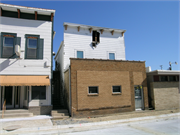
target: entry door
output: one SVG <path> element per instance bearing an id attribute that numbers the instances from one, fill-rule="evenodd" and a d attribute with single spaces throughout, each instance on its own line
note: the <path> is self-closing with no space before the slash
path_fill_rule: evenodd
<path id="1" fill-rule="evenodd" d="M 143 99 L 142 94 L 143 96 L 142 91 L 142 86 L 136 86 L 134 87 L 135 95 L 135 109 L 138 110 L 142 110 L 143 106 Z"/>
<path id="2" fill-rule="evenodd" d="M 2 106 L 4 103 L 5 100 L 6 102 L 6 108 L 14 108 L 14 98 L 13 94 L 14 96 L 14 91 L 12 86 L 5 86 L 3 90 L 2 95 L 3 100 L 2 101 Z"/>

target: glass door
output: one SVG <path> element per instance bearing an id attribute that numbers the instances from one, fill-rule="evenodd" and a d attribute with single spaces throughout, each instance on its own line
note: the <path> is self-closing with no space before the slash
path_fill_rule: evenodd
<path id="1" fill-rule="evenodd" d="M 142 110 L 143 106 L 143 103 L 142 100 L 143 102 L 142 98 L 143 100 L 142 95 L 143 95 L 142 92 L 142 86 L 140 85 L 138 86 L 134 86 L 135 96 L 135 109 L 138 110 Z"/>

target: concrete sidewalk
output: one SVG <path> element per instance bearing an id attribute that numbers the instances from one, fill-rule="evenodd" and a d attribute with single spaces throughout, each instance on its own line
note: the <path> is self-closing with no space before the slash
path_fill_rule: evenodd
<path id="1" fill-rule="evenodd" d="M 120 124 L 126 124 L 132 122 L 139 122 L 150 121 L 155 120 L 153 121 L 160 120 L 175 119 L 179 117 L 180 117 L 180 115 L 179 110 L 174 110 L 158 111 L 151 110 L 147 111 L 143 111 L 126 113 L 121 113 L 109 115 L 98 116 L 91 118 L 71 118 L 64 120 L 57 120 L 53 121 L 54 125 L 52 123 L 49 116 L 38 116 L 29 118 L 13 119 L 1 119 L 0 122 L 0 134 L 31 134 L 36 133 L 41 134 L 42 132 L 51 133 L 54 131 L 68 132 L 69 130 L 76 131 L 89 129 L 107 125 Z M 16 125 L 21 127 L 16 130 L 12 131 L 7 131 L 3 129 L 9 126 L 14 126 L 12 125 Z M 59 121 L 68 121 L 68 123 L 64 124 L 63 123 L 59 124 L 56 123 Z M 74 121 L 78 121 L 76 122 L 74 124 Z"/>

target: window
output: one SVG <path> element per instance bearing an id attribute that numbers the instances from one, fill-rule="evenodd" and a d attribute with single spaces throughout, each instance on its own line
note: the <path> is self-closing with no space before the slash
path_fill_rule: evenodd
<path id="1" fill-rule="evenodd" d="M 27 34 L 25 35 L 26 39 L 26 44 L 25 55 L 25 59 L 43 59 L 43 53 L 44 39 L 40 39 L 40 36 L 38 35 L 29 35 Z"/>
<path id="2" fill-rule="evenodd" d="M 176 81 L 176 76 L 169 76 L 169 81 Z"/>
<path id="3" fill-rule="evenodd" d="M 0 53 L 0 57 L 3 58 L 15 58 L 18 56 L 14 55 L 15 53 L 14 48 L 15 50 L 15 46 L 16 44 L 20 45 L 21 38 L 20 37 L 16 37 L 16 34 L 14 33 L 6 33 L 2 32 L 1 35 L 0 50 L 1 50 Z"/>
<path id="4" fill-rule="evenodd" d="M 26 39 L 28 40 L 27 49 L 27 58 L 36 58 L 37 56 L 37 39 L 33 39 L 29 38 L 30 39 Z"/>
<path id="5" fill-rule="evenodd" d="M 90 86 L 88 92 L 90 94 L 98 94 L 98 87 L 96 86 Z"/>
<path id="6" fill-rule="evenodd" d="M 168 81 L 168 76 L 159 76 L 161 77 L 161 81 Z"/>
<path id="7" fill-rule="evenodd" d="M 121 93 L 121 86 L 112 86 L 112 92 L 115 93 Z"/>
<path id="8" fill-rule="evenodd" d="M 77 58 L 84 58 L 83 53 L 83 51 L 77 51 Z"/>
<path id="9" fill-rule="evenodd" d="M 96 31 L 93 31 L 92 34 L 92 41 L 96 43 L 100 43 L 100 33 Z"/>
<path id="10" fill-rule="evenodd" d="M 109 59 L 111 60 L 115 60 L 115 53 L 109 53 Z"/>
<path id="11" fill-rule="evenodd" d="M 154 78 L 154 82 L 158 82 L 159 80 L 159 76 L 158 75 L 154 75 L 153 78 Z"/>
<path id="12" fill-rule="evenodd" d="M 32 99 L 38 99 L 45 100 L 46 98 L 46 86 L 32 86 Z"/>

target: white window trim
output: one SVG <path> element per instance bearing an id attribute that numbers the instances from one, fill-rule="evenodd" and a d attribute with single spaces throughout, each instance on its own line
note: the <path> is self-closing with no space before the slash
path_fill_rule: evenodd
<path id="1" fill-rule="evenodd" d="M 75 53 L 73 54 L 75 54 L 74 58 L 77 58 L 77 51 L 82 51 L 83 53 L 83 58 L 85 58 L 85 50 L 78 50 L 80 49 L 76 50 L 75 48 Z"/>
<path id="2" fill-rule="evenodd" d="M 88 94 L 91 95 L 98 95 L 99 93 L 99 87 L 97 86 L 88 86 Z M 97 89 L 98 93 L 89 93 L 89 87 L 97 87 Z"/>
<path id="3" fill-rule="evenodd" d="M 115 57 L 115 61 L 116 59 L 116 52 L 114 51 L 108 51 L 107 54 L 107 59 L 111 60 L 109 58 L 109 53 L 114 53 Z"/>
<path id="4" fill-rule="evenodd" d="M 121 85 L 113 85 L 112 88 L 112 93 L 122 93 L 122 88 Z M 120 86 L 120 90 L 121 92 L 113 92 L 113 86 Z"/>

